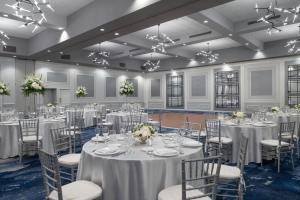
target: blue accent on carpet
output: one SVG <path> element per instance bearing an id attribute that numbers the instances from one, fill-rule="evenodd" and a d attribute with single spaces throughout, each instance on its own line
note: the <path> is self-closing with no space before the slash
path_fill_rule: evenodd
<path id="1" fill-rule="evenodd" d="M 250 164 L 245 167 L 245 177 L 247 189 L 244 200 L 300 200 L 300 159 L 295 157 L 295 170 L 292 171 L 289 164 L 289 160 L 283 162 L 282 172 L 278 174 L 274 162 L 267 162 L 262 166 L 255 164 Z M 0 160 L 0 200 L 40 200 L 44 199 L 44 191 L 40 165 L 37 155 L 34 157 L 25 157 L 23 165 L 20 165 L 17 158 L 8 159 L 6 160 Z M 95 128 L 88 128 L 83 130 L 82 138 L 84 142 L 88 141 L 91 137 L 95 135 Z M 177 130 L 163 128 L 162 132 L 174 132 Z"/>

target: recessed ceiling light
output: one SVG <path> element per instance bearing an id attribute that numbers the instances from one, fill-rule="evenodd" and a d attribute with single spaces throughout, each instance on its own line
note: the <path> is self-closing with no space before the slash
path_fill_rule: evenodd
<path id="1" fill-rule="evenodd" d="M 4 17 L 8 17 L 8 14 L 3 14 Z"/>
<path id="2" fill-rule="evenodd" d="M 127 45 L 127 43 L 125 42 L 122 44 Z"/>
<path id="3" fill-rule="evenodd" d="M 79 63 L 76 63 L 77 66 L 79 66 Z"/>
<path id="4" fill-rule="evenodd" d="M 186 46 L 186 44 L 184 43 L 181 45 Z"/>
<path id="5" fill-rule="evenodd" d="M 103 28 L 101 28 L 100 31 L 104 32 L 106 30 Z"/>
<path id="6" fill-rule="evenodd" d="M 58 30 L 63 30 L 65 28 L 62 27 L 58 27 Z"/>
<path id="7" fill-rule="evenodd" d="M 18 56 L 13 56 L 15 58 Z"/>
<path id="8" fill-rule="evenodd" d="M 248 42 L 244 44 L 247 46 L 250 44 Z"/>
<path id="9" fill-rule="evenodd" d="M 61 50 L 60 54 L 63 55 L 64 54 Z"/>
<path id="10" fill-rule="evenodd" d="M 234 35 L 230 33 L 229 36 L 232 37 Z"/>
<path id="11" fill-rule="evenodd" d="M 49 50 L 47 50 L 48 53 L 52 53 L 51 52 L 50 48 Z"/>
<path id="12" fill-rule="evenodd" d="M 47 62 L 50 62 L 52 60 L 47 60 Z"/>
<path id="13" fill-rule="evenodd" d="M 114 35 L 117 36 L 120 34 L 117 32 L 116 31 Z"/>
<path id="14" fill-rule="evenodd" d="M 202 21 L 205 23 L 208 23 L 208 21 L 206 20 Z"/>

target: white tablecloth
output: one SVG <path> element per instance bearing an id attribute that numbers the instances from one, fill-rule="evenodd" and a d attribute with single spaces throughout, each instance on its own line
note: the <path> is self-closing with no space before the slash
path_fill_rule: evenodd
<path id="1" fill-rule="evenodd" d="M 264 127 L 259 127 L 252 125 L 244 125 L 234 126 L 226 125 L 222 125 L 221 130 L 221 135 L 227 137 L 231 138 L 233 140 L 233 144 L 232 155 L 233 156 L 232 161 L 236 164 L 238 157 L 241 134 L 243 134 L 248 137 L 248 146 L 246 158 L 246 165 L 250 162 L 260 163 L 261 161 L 261 153 L 260 142 L 265 139 L 277 139 L 278 127 L 278 126 L 274 124 L 275 125 L 267 125 Z"/>
<path id="2" fill-rule="evenodd" d="M 121 154 L 121 155 L 115 157 L 107 156 L 98 156 L 93 153 L 93 150 L 104 147 L 104 143 L 96 144 L 88 141 L 83 147 L 77 177 L 78 180 L 88 180 L 100 185 L 103 189 L 103 200 L 156 200 L 159 192 L 163 189 L 169 186 L 179 184 L 181 183 L 181 161 L 184 159 L 199 159 L 203 157 L 202 148 L 183 148 L 184 154 L 180 154 L 179 156 L 166 158 L 149 155 L 140 149 L 148 145 L 135 145 L 132 153 Z M 153 148 L 159 148 L 164 146 L 161 137 L 157 136 L 153 142 Z"/>
<path id="3" fill-rule="evenodd" d="M 296 135 L 300 136 L 299 130 L 300 120 L 300 113 L 281 113 L 275 114 L 271 113 L 267 113 L 267 118 L 275 121 L 279 123 L 281 122 L 279 121 L 284 122 L 288 122 L 288 121 L 292 122 L 296 122 L 295 125 L 295 135 Z M 281 121 L 280 119 L 281 117 Z"/>
<path id="4" fill-rule="evenodd" d="M 122 126 L 122 125 L 126 119 L 130 118 L 130 113 L 126 112 L 114 112 L 106 115 L 106 122 L 109 122 L 113 124 L 113 129 L 116 130 L 116 133 L 120 134 L 120 130 Z M 148 114 L 146 113 L 142 113 L 141 120 L 142 124 L 143 123 L 148 121 Z"/>
<path id="5" fill-rule="evenodd" d="M 12 122 L 8 123 L 6 122 L 2 122 L 4 123 L 0 123 L 0 159 L 5 159 L 11 157 L 13 157 L 18 155 L 18 142 L 19 126 L 18 122 Z M 61 127 L 65 126 L 64 120 L 52 120 L 46 119 L 48 120 L 40 120 L 39 129 L 39 133 L 43 138 L 42 142 L 43 144 L 43 149 L 48 152 L 50 153 L 54 153 L 53 150 L 52 140 L 50 134 L 50 129 Z"/>

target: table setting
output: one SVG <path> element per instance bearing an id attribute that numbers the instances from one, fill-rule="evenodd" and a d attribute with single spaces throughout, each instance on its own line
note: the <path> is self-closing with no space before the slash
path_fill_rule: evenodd
<path id="1" fill-rule="evenodd" d="M 105 200 L 116 200 L 120 199 L 127 200 L 136 200 L 147 199 L 151 200 L 156 199 L 158 192 L 162 189 L 168 186 L 180 183 L 181 161 L 184 159 L 200 159 L 203 155 L 202 148 L 202 144 L 191 139 L 182 137 L 182 135 L 174 133 L 168 134 L 158 134 L 154 132 L 154 128 L 145 125 L 141 125 L 131 132 L 123 134 L 109 134 L 97 135 L 84 145 L 81 155 L 81 160 L 79 164 L 77 176 L 77 180 L 90 180 L 104 188 L 105 192 L 103 198 Z"/>

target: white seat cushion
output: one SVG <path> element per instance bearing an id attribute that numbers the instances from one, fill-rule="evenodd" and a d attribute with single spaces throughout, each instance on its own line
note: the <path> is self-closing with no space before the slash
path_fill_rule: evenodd
<path id="1" fill-rule="evenodd" d="M 279 144 L 279 140 L 263 140 L 262 139 L 261 144 L 268 146 L 277 147 Z M 289 144 L 285 142 L 281 141 L 281 146 L 288 146 Z"/>
<path id="2" fill-rule="evenodd" d="M 230 138 L 225 137 L 221 137 L 221 143 L 224 144 L 228 144 L 232 143 L 232 139 Z M 213 143 L 219 143 L 219 138 L 217 137 L 213 137 L 209 139 L 208 142 Z"/>
<path id="3" fill-rule="evenodd" d="M 65 130 L 71 131 L 75 130 L 79 130 L 79 127 L 77 126 L 71 126 Z"/>
<path id="4" fill-rule="evenodd" d="M 58 160 L 59 164 L 69 166 L 78 165 L 78 164 L 80 160 L 80 154 L 68 154 L 64 155 L 58 158 Z"/>
<path id="5" fill-rule="evenodd" d="M 36 136 L 23 136 L 23 141 L 26 142 L 32 142 L 36 141 L 37 136 L 36 138 Z M 42 136 L 38 136 L 38 141 L 39 140 L 42 140 Z"/>
<path id="6" fill-rule="evenodd" d="M 113 124 L 109 122 L 106 122 L 101 125 L 105 126 L 112 126 Z"/>
<path id="7" fill-rule="evenodd" d="M 182 200 L 182 185 L 174 185 L 176 186 L 171 186 L 159 192 L 158 196 L 158 200 Z M 189 198 L 201 195 L 203 195 L 203 193 L 199 190 L 192 190 L 187 192 L 187 197 Z M 201 198 L 197 198 L 193 200 L 211 200 L 211 198 L 209 197 L 203 197 Z M 188 186 L 188 188 L 191 188 L 191 186 Z"/>
<path id="8" fill-rule="evenodd" d="M 91 200 L 99 198 L 102 194 L 102 190 L 101 187 L 89 181 L 85 181 L 81 180 L 82 181 L 76 181 L 63 186 L 62 187 L 62 192 L 63 200 Z M 54 190 L 50 193 L 49 198 L 51 200 L 58 200 L 58 195 L 57 191 Z"/>
<path id="9" fill-rule="evenodd" d="M 240 178 L 241 172 L 239 168 L 235 166 L 221 165 L 219 178 L 221 179 L 232 180 Z M 212 173 L 215 174 L 217 169 L 217 165 L 214 165 L 214 169 Z M 209 164 L 208 172 L 210 173 L 211 171 L 212 164 Z M 204 168 L 207 169 L 207 164 L 204 164 Z"/>

